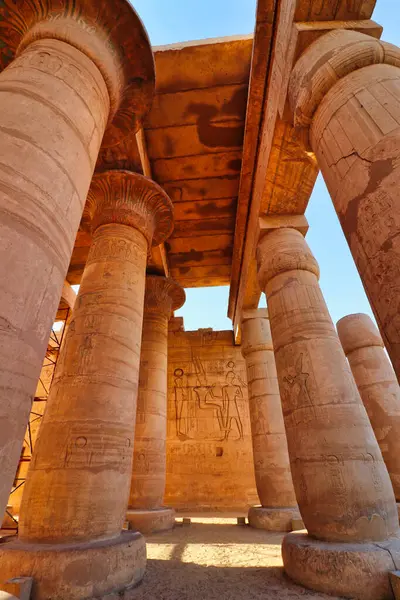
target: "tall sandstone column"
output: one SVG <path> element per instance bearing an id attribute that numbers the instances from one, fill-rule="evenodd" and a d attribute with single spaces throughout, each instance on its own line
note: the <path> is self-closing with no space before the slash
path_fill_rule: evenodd
<path id="1" fill-rule="evenodd" d="M 267 308 L 244 312 L 242 320 L 242 353 L 245 359 L 249 389 L 249 405 L 256 484 L 261 507 L 250 507 L 248 516 L 250 526 L 273 531 L 292 531 L 292 518 L 299 518 L 290 467 L 275 361 Z"/>
<path id="2" fill-rule="evenodd" d="M 45 2 L 38 0 L 3 0 L 0 4 L 0 209 L 0 418 L 0 514 L 3 514 L 19 459 L 32 401 L 86 198 L 101 143 L 112 145 L 129 132 L 137 129 L 144 114 L 150 108 L 154 85 L 154 69 L 151 47 L 139 18 L 126 0 L 99 2 L 92 0 L 49 0 Z"/>
<path id="3" fill-rule="evenodd" d="M 121 590 L 138 582 L 144 574 L 146 558 L 144 540 L 138 532 L 121 532 L 125 517 L 131 477 L 144 299 L 146 262 L 150 243 L 159 244 L 170 234 L 173 222 L 171 201 L 159 186 L 145 177 L 126 171 L 110 171 L 94 177 L 88 198 L 88 210 L 91 216 L 93 240 L 70 324 L 67 331 L 38 438 L 21 505 L 19 538 L 0 545 L 0 580 L 7 580 L 22 573 L 35 579 L 34 600 L 56 599 L 77 600 Z"/>
<path id="4" fill-rule="evenodd" d="M 259 282 L 266 293 L 294 487 L 300 511 L 308 532 L 290 533 L 284 538 L 282 551 L 285 570 L 295 581 L 313 589 L 360 600 L 374 600 L 392 597 L 387 571 L 395 569 L 390 550 L 397 552 L 399 527 L 396 503 L 386 467 L 318 283 L 319 271 L 318 265 L 301 233 L 294 229 L 283 228 L 266 233 L 259 243 L 257 251 Z"/>
<path id="5" fill-rule="evenodd" d="M 185 303 L 185 291 L 171 279 L 159 276 L 147 275 L 146 282 L 138 397 L 132 478 L 127 517 L 133 528 L 143 533 L 147 533 L 171 529 L 176 521 L 174 509 L 163 507 L 166 479 L 167 390 L 168 332 L 168 322 L 172 313 Z"/>
<path id="6" fill-rule="evenodd" d="M 384 345 L 378 330 L 370 317 L 365 314 L 353 314 L 342 318 L 337 324 L 337 331 L 356 383 L 374 431 L 390 476 L 396 499 L 399 507 L 400 497 L 400 388 L 391 364 L 384 350 Z"/>
<path id="7" fill-rule="evenodd" d="M 400 177 L 400 49 L 355 31 L 338 30 L 319 37 L 300 57 L 292 73 L 289 88 L 289 95 L 295 126 L 308 130 L 311 148 L 316 156 L 385 343 L 397 375 L 400 380 L 400 207 L 398 199 Z"/>

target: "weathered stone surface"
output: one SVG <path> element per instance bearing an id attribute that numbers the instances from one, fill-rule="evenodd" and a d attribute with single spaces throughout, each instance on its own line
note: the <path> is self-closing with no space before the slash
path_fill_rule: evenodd
<path id="1" fill-rule="evenodd" d="M 352 372 L 375 434 L 390 476 L 397 502 L 400 502 L 400 388 L 391 364 L 384 350 L 384 345 L 378 330 L 368 315 L 364 314 L 353 314 L 342 318 L 337 324 L 338 334 L 351 368 Z"/>
<path id="2" fill-rule="evenodd" d="M 338 595 L 356 600 L 391 600 L 393 596 L 388 572 L 397 567 L 390 552 L 397 553 L 400 548 L 400 540 L 396 538 L 390 540 L 384 545 L 376 543 L 325 543 L 310 537 L 304 532 L 289 533 L 284 538 L 282 546 L 282 554 L 286 573 L 295 581 L 308 588 L 334 595 Z"/>
<path id="3" fill-rule="evenodd" d="M 272 508 L 260 506 L 254 506 L 249 509 L 248 518 L 250 526 L 259 529 L 264 529 L 269 531 L 284 532 L 292 531 L 292 523 L 295 518 L 300 518 L 300 514 L 296 508 Z"/>
<path id="4" fill-rule="evenodd" d="M 348 541 L 383 540 L 398 531 L 397 510 L 390 480 L 368 418 L 318 284 L 319 269 L 315 259 L 301 234 L 292 228 L 269 233 L 260 241 L 258 249 L 259 279 L 268 299 L 269 314 L 294 486 L 299 506 L 306 528 L 312 536 L 329 541 Z"/>
<path id="5" fill-rule="evenodd" d="M 129 521 L 131 528 L 140 532 L 146 534 L 170 530 L 175 526 L 175 510 L 171 508 L 161 507 L 162 508 L 148 509 L 132 509 L 128 508 L 126 519 Z"/>
<path id="6" fill-rule="evenodd" d="M 14 599 L 19 600 L 30 600 L 33 582 L 33 577 L 15 577 L 0 585 L 0 600 L 10 600 Z"/>
<path id="7" fill-rule="evenodd" d="M 158 529 L 158 515 L 151 511 L 162 508 L 165 489 L 166 477 L 167 394 L 168 327 L 168 321 L 173 311 L 181 307 L 185 300 L 185 291 L 172 280 L 162 277 L 148 275 L 146 281 L 138 396 L 132 477 L 127 517 L 142 532 L 138 524 L 142 523 L 146 527 L 146 531 L 150 531 L 150 521 L 155 519 L 154 526 Z M 160 513 L 164 520 L 163 529 L 168 521 L 172 527 L 174 520 L 165 513 Z M 146 518 L 143 511 L 150 511 Z M 140 509 L 138 513 L 130 509 Z"/>
<path id="8" fill-rule="evenodd" d="M 285 571 L 297 582 L 317 590 L 353 597 L 353 591 L 362 593 L 355 598 L 383 599 L 382 586 L 388 584 L 388 571 L 393 561 L 388 551 L 378 555 L 379 561 L 359 559 L 352 546 L 356 542 L 360 544 L 372 541 L 383 543 L 399 533 L 399 523 L 393 489 L 378 445 L 318 284 L 319 270 L 317 263 L 302 235 L 294 229 L 273 231 L 261 239 L 257 251 L 259 279 L 267 298 L 293 481 L 301 514 L 310 536 L 290 537 L 283 552 Z M 371 596 L 361 595 L 370 588 Z M 359 565 L 354 572 L 353 563 Z M 375 587 L 369 584 L 375 579 Z"/>
<path id="9" fill-rule="evenodd" d="M 38 544 L 24 543 L 13 537 L 0 539 L 1 578 L 6 580 L 19 576 L 22 572 L 34 578 L 34 584 L 31 596 L 32 600 L 80 600 L 94 597 L 98 598 L 111 591 L 121 591 L 137 584 L 143 577 L 146 565 L 146 547 L 144 539 L 138 532 L 123 532 L 116 538 L 85 543 L 67 544 Z"/>
<path id="10" fill-rule="evenodd" d="M 115 26 L 115 3 L 81 2 L 15 2 L 8 0 L 0 4 L 0 87 L 1 99 L 0 122 L 0 210 L 1 216 L 0 277 L 3 282 L 0 293 L 0 361 L 3 367 L 0 373 L 0 387 L 4 392 L 0 413 L 0 514 L 3 514 L 17 466 L 33 396 L 69 262 L 91 179 L 106 128 L 110 144 L 115 140 L 116 132 L 139 122 L 150 104 L 154 86 L 154 70 L 151 48 L 144 30 L 134 10 L 125 0 L 118 0 L 119 18 Z M 122 49 L 115 53 L 113 46 Z"/>
<path id="11" fill-rule="evenodd" d="M 289 93 L 295 125 L 308 128 L 311 147 L 315 153 L 351 251 L 362 280 L 398 378 L 400 377 L 400 328 L 398 299 L 400 288 L 400 240 L 397 234 L 400 224 L 400 213 L 398 204 L 397 191 L 400 174 L 400 116 L 400 49 L 357 32 L 339 30 L 323 36 L 309 47 L 298 60 L 291 77 Z"/>
<path id="12" fill-rule="evenodd" d="M 167 195 L 157 186 L 142 176 L 124 171 L 95 176 L 89 195 L 88 204 L 93 226 L 93 242 L 72 317 L 61 353 L 22 500 L 18 544 L 30 544 L 30 551 L 35 554 L 33 543 L 38 543 L 38 551 L 55 542 L 60 553 L 69 543 L 79 547 L 105 539 L 110 546 L 118 546 L 119 535 L 125 519 L 131 475 L 143 312 L 146 262 L 149 244 L 169 234 L 172 224 L 172 205 Z M 57 598 L 85 598 L 82 587 L 77 586 L 74 596 L 67 595 L 75 579 L 74 569 L 68 568 L 58 588 L 55 576 L 52 584 L 57 591 Z M 34 599 L 47 597 L 43 591 L 48 573 L 40 570 L 49 566 L 44 562 L 35 562 L 29 555 L 24 561 L 34 561 L 36 582 Z M 0 562 L 0 577 L 9 577 L 8 568 L 19 555 L 12 552 L 14 546 L 7 546 Z M 115 579 L 107 576 L 105 581 L 99 566 L 99 574 L 89 576 L 93 586 L 97 578 L 104 583 L 100 593 L 114 591 Z M 138 539 L 138 569 L 129 553 L 130 568 L 138 573 L 135 582 L 143 573 L 143 540 Z M 115 569 L 115 576 L 129 585 L 133 582 L 122 557 Z M 88 553 L 80 568 L 86 572 L 96 564 Z M 64 579 L 69 581 L 64 589 L 61 584 Z"/>
<path id="13" fill-rule="evenodd" d="M 246 361 L 247 377 L 249 389 L 249 407 L 252 437 L 255 473 L 258 493 L 262 507 L 266 509 L 279 508 L 279 516 L 275 510 L 262 510 L 252 507 L 249 512 L 249 524 L 258 527 L 264 526 L 278 532 L 281 524 L 284 531 L 289 531 L 291 520 L 297 511 L 297 504 L 292 481 L 281 402 L 269 321 L 265 310 L 244 312 L 242 323 L 242 353 Z M 292 511 L 286 511 L 281 507 L 293 507 Z"/>
<path id="14" fill-rule="evenodd" d="M 66 0 L 60 3 L 56 0 L 49 0 L 45 5 L 38 0 L 18 2 L 17 10 L 13 0 L 4 0 L 0 7 L 0 36 L 3 42 L 0 52 L 0 69 L 7 67 L 14 57 L 37 40 L 55 39 L 66 43 L 91 59 L 101 74 L 106 84 L 111 104 L 110 113 L 107 117 L 107 129 L 103 145 L 110 146 L 115 145 L 128 134 L 137 131 L 151 106 L 155 84 L 155 72 L 153 54 L 147 33 L 138 15 L 130 3 L 125 0 L 118 0 L 100 3 L 96 0 Z M 70 80 L 85 84 L 85 73 L 78 68 L 68 68 L 68 64 L 64 64 Z M 41 57 L 50 62 L 53 73 L 59 75 L 61 65 L 59 57 L 55 58 L 45 54 Z"/>
<path id="15" fill-rule="evenodd" d="M 400 598 L 400 571 L 396 570 L 389 573 L 390 579 L 390 581 L 394 595 L 395 600 L 399 600 Z"/>
<path id="16" fill-rule="evenodd" d="M 259 502 L 256 490 L 249 418 L 246 366 L 239 347 L 234 345 L 232 331 L 214 331 L 210 328 L 196 331 L 170 333 L 168 341 L 168 397 L 167 456 L 167 478 L 165 504 L 184 510 L 205 511 L 209 510 L 242 511 Z"/>

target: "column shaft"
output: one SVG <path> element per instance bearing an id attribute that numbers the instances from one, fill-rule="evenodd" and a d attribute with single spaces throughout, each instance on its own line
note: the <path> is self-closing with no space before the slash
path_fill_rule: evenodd
<path id="1" fill-rule="evenodd" d="M 267 318 L 250 318 L 245 317 L 242 322 L 242 352 L 246 361 L 247 376 L 249 388 L 249 405 L 256 483 L 258 493 L 262 507 L 296 507 L 297 504 L 292 482 L 284 423 L 269 322 Z"/>
<path id="2" fill-rule="evenodd" d="M 0 387 L 3 395 L 0 411 L 0 513 L 6 503 L 18 461 L 33 396 L 42 364 L 51 327 L 56 311 L 95 164 L 109 114 L 109 96 L 101 72 L 86 55 L 66 43 L 53 39 L 35 41 L 0 74 L 0 280 L 0 330 Z"/>
<path id="3" fill-rule="evenodd" d="M 132 459 L 144 294 L 147 241 L 140 231 L 121 224 L 102 225 L 96 230 L 72 318 L 69 326 L 38 439 L 22 502 L 19 535 L 21 540 L 60 541 L 64 542 L 106 538 L 118 535 L 122 529 L 128 497 Z"/>
<path id="4" fill-rule="evenodd" d="M 311 132 L 312 145 L 314 149 L 351 251 L 398 376 L 400 378 L 400 320 L 398 299 L 400 292 L 400 213 L 396 188 L 400 179 L 400 109 L 400 69 L 387 65 L 374 65 L 350 74 L 329 92 L 318 110 Z"/>
<path id="5" fill-rule="evenodd" d="M 172 312 L 182 306 L 185 300 L 185 291 L 172 280 L 161 276 L 148 275 L 146 279 L 145 306 L 142 340 L 138 402 L 133 466 L 131 486 L 127 518 L 130 523 L 142 533 L 165 530 L 173 527 L 175 520 L 175 513 L 173 509 L 163 507 L 166 478 L 167 391 L 168 331 L 168 321 Z"/>
<path id="6" fill-rule="evenodd" d="M 167 377 L 168 316 L 162 312 L 156 313 L 145 310 L 143 326 L 138 399 L 131 488 L 129 500 L 129 508 L 140 509 L 154 509 L 162 506 L 165 488 L 166 476 Z"/>
<path id="7" fill-rule="evenodd" d="M 343 541 L 383 540 L 398 530 L 397 510 L 389 477 L 366 413 L 332 322 L 318 283 L 319 268 L 301 234 L 293 229 L 282 229 L 267 234 L 261 241 L 258 248 L 259 279 L 268 299 L 269 313 L 294 486 L 301 514 L 310 535 L 321 540 Z"/>
<path id="8" fill-rule="evenodd" d="M 290 93 L 295 125 L 309 127 L 309 137 L 312 149 L 315 153 L 362 281 L 399 380 L 400 377 L 400 314 L 399 307 L 400 279 L 400 210 L 397 193 L 400 176 L 400 49 L 357 32 L 342 30 L 323 35 L 302 54 L 291 76 Z"/>
<path id="9" fill-rule="evenodd" d="M 382 339 L 376 327 L 369 316 L 364 314 L 355 314 L 343 318 L 337 324 L 338 334 L 347 357 L 356 383 L 376 437 L 389 473 L 397 502 L 400 502 L 400 388 L 391 364 L 385 352 Z"/>

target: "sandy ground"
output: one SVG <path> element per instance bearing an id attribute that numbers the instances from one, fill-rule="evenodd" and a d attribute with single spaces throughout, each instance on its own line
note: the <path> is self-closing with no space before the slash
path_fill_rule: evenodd
<path id="1" fill-rule="evenodd" d="M 147 569 L 143 582 L 136 588 L 124 593 L 108 595 L 104 600 L 328 600 L 336 600 L 331 596 L 309 591 L 292 583 L 283 572 L 280 547 L 282 534 L 270 533 L 238 525 L 235 518 L 213 518 L 196 515 L 191 515 L 191 524 L 183 526 L 181 517 L 177 517 L 177 525 L 172 531 L 147 536 Z M 0 532 L 7 535 L 11 532 Z"/>
<path id="2" fill-rule="evenodd" d="M 192 518 L 192 525 L 185 526 L 178 524 L 173 531 L 147 536 L 148 561 L 146 574 L 141 585 L 123 595 L 124 600 L 277 600 L 333 600 L 332 596 L 312 592 L 295 585 L 287 579 L 283 571 L 280 549 L 282 535 L 252 529 L 248 526 L 238 526 L 235 519 L 216 519 Z"/>

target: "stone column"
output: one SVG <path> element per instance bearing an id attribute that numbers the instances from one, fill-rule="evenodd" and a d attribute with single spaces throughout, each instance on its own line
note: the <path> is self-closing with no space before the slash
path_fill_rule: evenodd
<path id="1" fill-rule="evenodd" d="M 154 70 L 151 48 L 140 20 L 126 0 L 99 3 L 82 0 L 21 1 L 3 0 L 0 4 L 0 178 L 0 385 L 3 394 L 0 403 L 0 515 L 4 510 L 18 463 L 32 401 L 85 202 L 101 144 L 113 144 L 130 131 L 137 129 L 144 113 L 149 107 L 154 84 Z"/>
<path id="2" fill-rule="evenodd" d="M 389 549 L 397 551 L 399 526 L 396 504 L 390 480 L 381 453 L 318 284 L 319 270 L 318 265 L 301 233 L 294 229 L 283 228 L 266 233 L 259 243 L 257 251 L 259 283 L 266 293 L 293 481 L 299 508 L 308 533 L 290 533 L 284 538 L 282 551 L 285 570 L 294 580 L 310 588 L 340 596 L 371 600 L 391 597 L 388 571 L 395 567 Z"/>
<path id="3" fill-rule="evenodd" d="M 365 314 L 353 314 L 345 317 L 338 321 L 337 330 L 342 346 L 347 357 L 356 383 L 374 431 L 390 476 L 396 499 L 399 507 L 400 497 L 400 388 L 391 364 L 384 350 L 384 345 L 378 330 L 370 317 Z"/>
<path id="4" fill-rule="evenodd" d="M 296 128 L 304 127 L 312 150 L 316 155 L 319 164 L 389 354 L 399 380 L 400 376 L 400 208 L 398 200 L 400 171 L 400 49 L 355 31 L 337 30 L 321 37 L 304 52 L 295 66 L 290 80 L 289 95 Z"/>
<path id="5" fill-rule="evenodd" d="M 173 221 L 171 201 L 159 186 L 143 176 L 125 171 L 110 171 L 94 177 L 88 199 L 88 210 L 91 216 L 93 240 L 72 317 L 61 353 L 38 438 L 21 505 L 19 538 L 0 545 L 0 580 L 7 580 L 22 572 L 35 580 L 35 600 L 54 598 L 71 600 L 92 597 L 124 589 L 142 579 L 146 560 L 144 539 L 136 532 L 121 532 L 125 517 L 131 477 L 144 297 L 146 263 L 149 244 L 159 244 L 170 234 Z"/>
<path id="6" fill-rule="evenodd" d="M 147 533 L 171 529 L 175 522 L 175 510 L 163 506 L 166 478 L 167 389 L 168 331 L 168 322 L 172 312 L 181 307 L 185 301 L 185 291 L 172 280 L 159 276 L 147 275 L 146 282 L 141 356 L 140 361 L 139 384 L 132 478 L 127 517 L 133 528 L 143 533 Z"/>
<path id="7" fill-rule="evenodd" d="M 292 481 L 283 417 L 267 308 L 244 312 L 242 319 L 242 353 L 245 358 L 249 391 L 249 409 L 251 426 L 256 484 L 261 506 L 250 508 L 248 516 L 250 526 L 273 531 L 292 531 L 292 518 L 299 518 L 296 499 Z"/>

